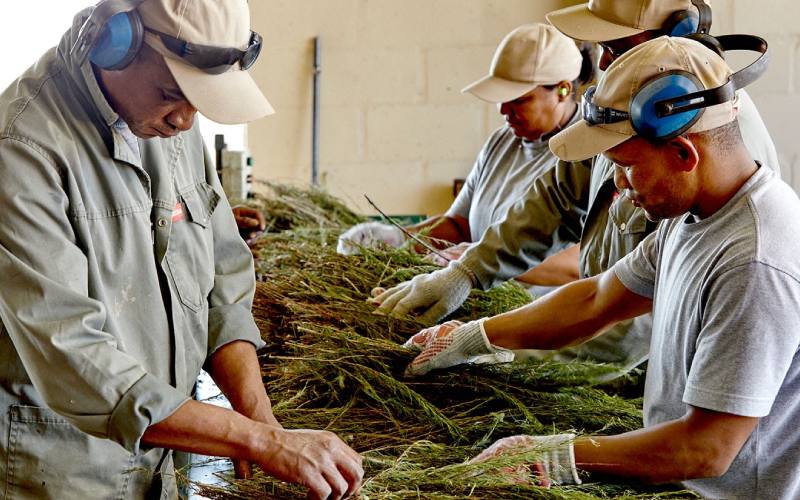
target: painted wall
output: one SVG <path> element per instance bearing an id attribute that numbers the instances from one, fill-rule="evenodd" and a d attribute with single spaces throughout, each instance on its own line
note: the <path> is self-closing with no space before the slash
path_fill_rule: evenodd
<path id="1" fill-rule="evenodd" d="M 749 33 L 764 37 L 770 44 L 771 58 L 769 70 L 762 79 L 754 83 L 749 90 L 774 140 L 780 159 L 783 179 L 793 186 L 796 191 L 800 191 L 800 133 L 798 125 L 798 116 L 800 112 L 800 19 L 800 3 L 792 0 L 772 0 L 765 2 L 757 2 L 749 0 L 714 0 L 715 26 L 714 33 Z M 739 58 L 734 64 L 748 62 Z"/>
<path id="2" fill-rule="evenodd" d="M 387 212 L 398 214 L 434 214 L 443 212 L 452 202 L 452 180 L 466 175 L 486 137 L 502 122 L 496 107 L 460 93 L 461 87 L 486 74 L 495 48 L 504 35 L 519 24 L 543 20 L 546 12 L 580 2 L 549 0 L 255 0 L 250 2 L 254 28 L 265 37 L 265 49 L 253 73 L 278 113 L 248 126 L 248 145 L 255 159 L 256 178 L 303 181 L 310 181 L 313 36 L 320 36 L 323 43 L 321 141 L 321 184 L 365 213 L 373 213 L 362 197 L 365 192 Z M 714 33 L 748 32 L 766 36 L 772 46 L 772 66 L 767 76 L 752 87 L 751 93 L 772 133 L 782 160 L 784 178 L 800 189 L 800 142 L 792 119 L 800 110 L 797 61 L 800 54 L 800 2 L 786 0 L 752 1 L 714 0 Z"/>

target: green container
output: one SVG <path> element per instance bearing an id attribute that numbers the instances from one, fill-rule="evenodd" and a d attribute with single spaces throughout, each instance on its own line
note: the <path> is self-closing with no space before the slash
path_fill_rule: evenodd
<path id="1" fill-rule="evenodd" d="M 416 214 L 414 215 L 389 215 L 393 220 L 403 226 L 405 226 L 417 224 L 427 219 L 427 216 L 422 214 Z M 372 216 L 368 216 L 368 219 L 371 220 L 387 222 L 388 221 L 384 221 L 384 217 L 380 215 L 374 215 Z"/>

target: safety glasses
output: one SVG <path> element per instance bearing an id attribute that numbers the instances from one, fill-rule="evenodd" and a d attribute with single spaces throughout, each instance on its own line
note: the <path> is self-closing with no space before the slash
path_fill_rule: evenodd
<path id="1" fill-rule="evenodd" d="M 250 41 L 246 50 L 213 46 L 191 43 L 151 29 L 144 29 L 158 36 L 166 48 L 191 65 L 209 74 L 221 74 L 228 71 L 232 66 L 238 62 L 242 70 L 247 70 L 254 64 L 260 53 L 262 45 L 262 38 L 258 33 L 251 31 Z"/>
<path id="2" fill-rule="evenodd" d="M 593 99 L 596 90 L 596 86 L 592 86 L 586 90 L 582 98 L 581 105 L 581 112 L 583 120 L 592 125 L 609 124 L 624 121 L 629 119 L 629 113 L 611 108 L 602 107 L 594 104 Z"/>

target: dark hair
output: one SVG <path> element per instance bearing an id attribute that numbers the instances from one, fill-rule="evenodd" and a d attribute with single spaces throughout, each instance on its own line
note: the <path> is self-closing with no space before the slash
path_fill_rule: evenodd
<path id="1" fill-rule="evenodd" d="M 582 61 L 579 75 L 576 79 L 572 81 L 572 92 L 576 97 L 580 88 L 591 82 L 595 79 L 597 56 L 596 46 L 592 43 L 588 42 L 581 42 L 579 49 L 582 57 Z M 545 85 L 543 87 L 549 90 L 557 88 L 559 84 Z"/>

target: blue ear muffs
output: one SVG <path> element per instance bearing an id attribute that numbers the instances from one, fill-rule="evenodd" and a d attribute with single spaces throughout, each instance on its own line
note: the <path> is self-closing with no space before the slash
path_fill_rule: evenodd
<path id="1" fill-rule="evenodd" d="M 692 11 L 681 11 L 676 13 L 666 24 L 665 34 L 674 37 L 681 37 L 692 34 L 697 33 L 699 25 L 699 15 Z"/>
<path id="2" fill-rule="evenodd" d="M 686 10 L 674 12 L 664 23 L 661 30 L 663 34 L 674 37 L 683 37 L 689 35 L 698 33 L 703 34 L 708 34 L 711 28 L 712 14 L 710 7 L 702 0 L 692 0 L 692 3 L 696 10 Z"/>
<path id="3" fill-rule="evenodd" d="M 141 48 L 144 37 L 144 28 L 140 15 L 135 11 L 121 12 L 114 15 L 104 24 L 89 55 L 91 62 L 99 68 L 112 71 L 124 69 L 133 61 Z"/>
<path id="4" fill-rule="evenodd" d="M 704 90 L 703 86 L 695 76 L 681 70 L 660 75 L 641 87 L 632 99 L 629 108 L 630 120 L 635 131 L 642 137 L 659 140 L 666 140 L 679 136 L 691 127 L 700 117 L 703 109 L 695 109 L 679 113 L 663 116 L 656 103 L 669 99 L 695 93 Z"/>

